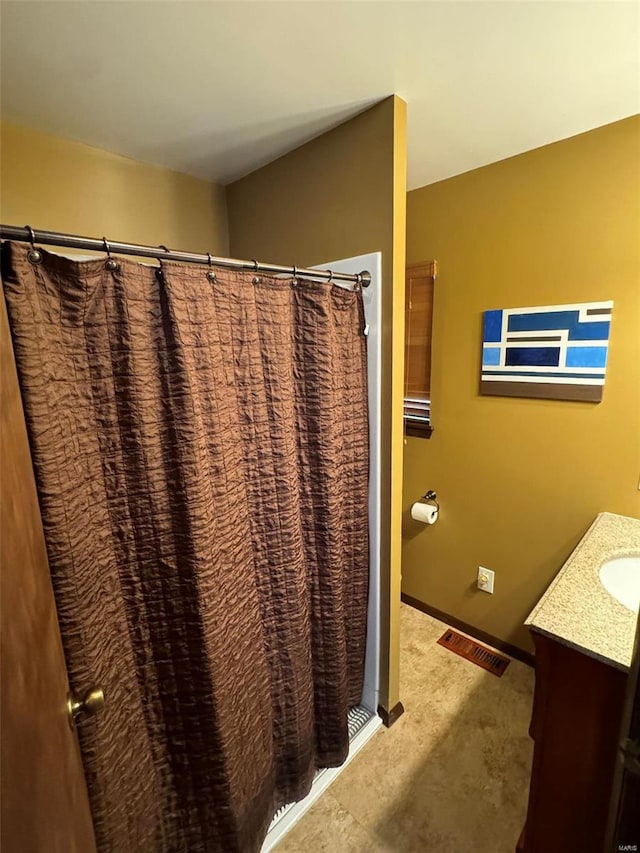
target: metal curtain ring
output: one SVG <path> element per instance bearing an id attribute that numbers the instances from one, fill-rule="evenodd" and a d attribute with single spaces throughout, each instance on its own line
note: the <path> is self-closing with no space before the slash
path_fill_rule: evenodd
<path id="1" fill-rule="evenodd" d="M 162 260 L 158 258 L 159 265 L 156 269 L 156 277 L 159 281 L 163 279 L 164 274 L 164 270 Z M 166 245 L 160 244 L 157 247 L 168 253 L 171 251 Z"/>
<path id="2" fill-rule="evenodd" d="M 331 269 L 327 270 L 329 273 L 328 283 L 331 283 L 333 279 L 333 273 Z"/>
<path id="3" fill-rule="evenodd" d="M 212 257 L 210 253 L 207 253 L 208 263 L 210 268 L 206 274 L 207 279 L 213 284 L 216 280 L 216 275 L 212 268 L 213 266 L 212 261 Z"/>
<path id="4" fill-rule="evenodd" d="M 105 236 L 104 235 L 102 239 L 107 255 L 107 259 L 105 263 L 105 269 L 110 271 L 114 271 L 118 269 L 118 264 L 116 260 L 111 257 L 110 247 Z"/>
<path id="5" fill-rule="evenodd" d="M 42 263 L 43 257 L 42 253 L 35 245 L 35 235 L 34 231 L 30 225 L 25 225 L 25 229 L 28 230 L 30 236 L 31 248 L 28 252 L 27 255 L 28 260 L 33 264 L 38 264 Z"/>
<path id="6" fill-rule="evenodd" d="M 259 265 L 256 259 L 251 259 L 253 264 L 254 264 L 254 272 L 256 272 L 256 274 L 259 270 Z"/>

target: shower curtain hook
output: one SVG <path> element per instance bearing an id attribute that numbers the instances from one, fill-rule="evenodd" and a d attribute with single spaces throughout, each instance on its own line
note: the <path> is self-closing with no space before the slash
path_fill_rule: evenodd
<path id="1" fill-rule="evenodd" d="M 161 277 L 164 273 L 162 260 L 158 257 L 159 266 L 156 270 L 156 276 L 160 275 Z M 157 247 L 168 253 L 171 251 L 166 245 L 160 244 Z"/>
<path id="2" fill-rule="evenodd" d="M 34 231 L 30 225 L 25 225 L 25 229 L 29 232 L 31 245 L 31 249 L 28 251 L 27 256 L 28 260 L 33 264 L 40 264 L 43 259 L 42 253 L 35 245 L 35 235 Z"/>
<path id="3" fill-rule="evenodd" d="M 333 273 L 331 269 L 328 270 L 329 274 L 328 283 L 331 284 L 333 279 Z"/>
<path id="4" fill-rule="evenodd" d="M 105 235 L 102 239 L 107 255 L 107 259 L 105 263 L 105 269 L 110 271 L 114 271 L 118 269 L 118 264 L 111 256 L 110 248 Z"/>
<path id="5" fill-rule="evenodd" d="M 207 252 L 208 263 L 210 268 L 206 275 L 207 279 L 213 284 L 216 280 L 216 275 L 212 268 L 213 266 L 211 253 Z"/>
<path id="6" fill-rule="evenodd" d="M 251 259 L 253 264 L 254 264 L 254 271 L 256 274 L 259 270 L 259 265 L 256 259 Z"/>

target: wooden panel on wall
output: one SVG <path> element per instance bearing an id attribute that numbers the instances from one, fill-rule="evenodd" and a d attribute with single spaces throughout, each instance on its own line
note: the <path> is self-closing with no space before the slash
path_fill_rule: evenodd
<path id="1" fill-rule="evenodd" d="M 430 397 L 432 319 L 433 315 L 434 263 L 428 262 L 407 267 L 406 276 L 405 307 L 405 397 L 417 397 L 426 399 Z"/>

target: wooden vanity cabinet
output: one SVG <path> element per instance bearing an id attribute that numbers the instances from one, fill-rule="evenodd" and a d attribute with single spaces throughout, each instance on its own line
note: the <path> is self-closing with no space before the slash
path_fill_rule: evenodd
<path id="1" fill-rule="evenodd" d="M 516 849 L 520 853 L 602 853 L 628 673 L 548 638 L 532 629 L 535 646 L 535 689 L 530 735 L 534 741 L 534 753 L 526 824 Z"/>

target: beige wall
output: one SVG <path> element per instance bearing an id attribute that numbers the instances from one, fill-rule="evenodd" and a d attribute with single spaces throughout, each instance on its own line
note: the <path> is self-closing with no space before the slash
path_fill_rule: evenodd
<path id="1" fill-rule="evenodd" d="M 403 592 L 524 649 L 531 648 L 523 620 L 598 512 L 607 511 L 640 517 L 640 118 L 634 117 L 408 193 L 407 262 L 438 259 L 439 269 L 434 309 L 432 393 L 434 433 L 431 439 L 408 438 L 405 455 L 403 570 Z M 609 359 L 603 402 L 596 404 L 478 396 L 482 311 L 486 309 L 614 299 Z M 437 490 L 443 512 L 435 528 L 418 527 L 407 517 L 410 504 L 429 487 Z M 479 563 L 497 572 L 494 596 L 474 589 Z"/>
<path id="2" fill-rule="evenodd" d="M 399 701 L 399 614 L 401 529 L 403 332 L 406 166 L 406 104 L 395 96 L 235 183 L 227 188 L 232 255 L 301 266 L 382 250 L 383 280 L 383 394 L 387 403 L 383 428 L 382 476 L 383 480 L 383 646 L 382 706 L 390 709 Z"/>
<path id="3" fill-rule="evenodd" d="M 175 249 L 224 255 L 228 254 L 228 235 L 224 189 L 205 181 L 7 122 L 2 122 L 0 141 L 0 215 L 3 223 L 78 234 L 84 236 L 103 236 L 125 242 L 156 245 L 163 244 Z"/>

